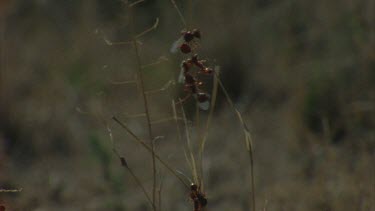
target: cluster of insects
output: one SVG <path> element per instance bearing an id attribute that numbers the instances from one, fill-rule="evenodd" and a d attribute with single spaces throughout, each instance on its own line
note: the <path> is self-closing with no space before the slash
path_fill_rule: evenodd
<path id="1" fill-rule="evenodd" d="M 207 200 L 205 196 L 205 194 L 200 191 L 200 187 L 197 185 L 193 183 L 190 187 L 191 189 L 190 195 L 190 199 L 193 201 L 194 205 L 194 211 L 201 211 L 205 208 L 207 204 Z"/>
<path id="2" fill-rule="evenodd" d="M 213 75 L 215 70 L 206 65 L 206 60 L 200 59 L 198 54 L 194 53 L 199 46 L 199 42 L 198 42 L 201 38 L 201 33 L 198 29 L 191 30 L 183 30 L 179 39 L 173 43 L 171 50 L 172 54 L 180 51 L 182 54 L 187 55 L 187 58 L 181 62 L 180 69 L 180 73 L 178 79 L 178 83 L 183 83 L 184 87 L 184 91 L 188 93 L 186 97 L 180 101 L 183 102 L 192 96 L 194 97 L 200 109 L 204 110 L 208 110 L 210 107 L 210 95 L 202 90 L 203 81 L 201 80 L 201 76 L 206 75 Z M 189 198 L 193 203 L 194 211 L 203 211 L 207 204 L 207 199 L 205 195 L 201 190 L 201 188 L 199 185 L 192 183 L 190 186 L 190 191 Z"/>
<path id="3" fill-rule="evenodd" d="M 172 53 L 175 53 L 179 51 L 184 54 L 188 54 L 192 56 L 191 57 L 181 62 L 181 66 L 180 75 L 178 81 L 184 84 L 184 90 L 189 94 L 181 101 L 183 102 L 191 96 L 193 96 L 196 100 L 200 109 L 204 110 L 208 110 L 210 106 L 210 95 L 203 91 L 199 88 L 203 85 L 203 82 L 199 79 L 199 75 L 212 75 L 214 71 L 213 69 L 205 65 L 206 60 L 199 59 L 197 54 L 193 54 L 199 45 L 198 40 L 202 39 L 201 38 L 201 33 L 197 28 L 192 30 L 183 30 L 179 39 L 173 43 L 171 50 Z M 193 68 L 196 69 L 194 72 Z"/>
<path id="4" fill-rule="evenodd" d="M 198 29 L 194 29 L 192 30 L 187 30 L 189 31 L 183 30 L 181 33 L 182 36 L 176 41 L 174 42 L 172 47 L 171 50 L 172 53 L 177 53 L 179 49 L 182 53 L 186 54 L 190 53 L 196 49 L 198 45 L 197 40 L 201 39 L 201 34 L 199 30 Z"/>

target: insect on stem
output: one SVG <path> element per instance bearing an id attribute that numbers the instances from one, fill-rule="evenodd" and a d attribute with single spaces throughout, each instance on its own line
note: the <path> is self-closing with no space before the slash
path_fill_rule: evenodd
<path id="1" fill-rule="evenodd" d="M 133 138 L 136 141 L 140 144 L 147 150 L 151 153 L 153 152 L 152 148 L 148 145 L 136 135 L 122 122 L 117 118 L 116 117 L 112 117 L 113 120 L 117 123 L 124 129 L 126 130 L 126 132 L 130 134 Z M 154 155 L 157 160 L 167 169 L 186 187 L 189 188 L 189 185 L 177 174 L 175 170 L 166 163 L 159 155 L 155 153 Z"/>

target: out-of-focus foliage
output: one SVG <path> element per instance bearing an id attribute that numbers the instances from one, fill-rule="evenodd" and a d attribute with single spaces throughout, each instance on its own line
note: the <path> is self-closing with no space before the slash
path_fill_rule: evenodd
<path id="1" fill-rule="evenodd" d="M 194 1 L 193 25 L 202 31 L 201 56 L 208 59 L 209 64 L 221 66 L 222 80 L 250 126 L 254 137 L 256 181 L 258 209 L 277 210 L 371 210 L 375 209 L 375 90 L 375 3 L 371 0 L 318 0 L 314 1 L 280 0 L 214 0 Z M 130 175 L 121 168 L 113 153 L 106 129 L 107 124 L 112 128 L 116 146 L 147 188 L 151 189 L 151 161 L 149 153 L 138 145 L 109 119 L 115 115 L 124 120 L 140 137 L 146 137 L 144 118 L 131 118 L 127 115 L 143 113 L 142 101 L 136 84 L 115 84 L 135 79 L 135 57 L 131 46 L 108 46 L 104 40 L 125 41 L 130 40 L 129 17 L 121 0 L 1 0 L 0 5 L 0 51 L 1 55 L 0 96 L 0 188 L 24 188 L 20 194 L 0 194 L 0 202 L 15 210 L 150 210 L 146 200 Z M 211 210 L 248 210 L 249 198 L 248 161 L 238 122 L 220 93 L 205 157 L 207 193 Z M 140 32 L 152 25 L 158 17 L 160 21 L 157 30 L 143 37 L 140 54 L 143 64 L 155 62 L 160 57 L 169 59 L 144 70 L 146 90 L 158 89 L 178 76 L 181 56 L 169 53 L 170 46 L 178 37 L 183 27 L 171 2 L 146 0 L 135 9 L 136 31 Z M 181 147 L 176 137 L 176 128 L 172 121 L 154 126 L 155 133 L 166 137 L 156 143 L 158 152 L 177 169 L 188 172 Z M 163 181 L 163 210 L 192 210 L 185 189 L 161 167 Z M 166 91 L 150 96 L 152 121 L 172 116 L 170 97 L 183 98 L 185 94 L 178 83 Z M 190 121 L 195 119 L 194 102 L 188 101 L 186 105 Z M 189 18 L 188 1 L 177 1 L 185 16 Z"/>

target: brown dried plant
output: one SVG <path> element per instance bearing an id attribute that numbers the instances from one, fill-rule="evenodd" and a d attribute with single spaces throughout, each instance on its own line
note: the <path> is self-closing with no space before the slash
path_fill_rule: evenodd
<path id="1" fill-rule="evenodd" d="M 164 91 L 170 86 L 170 82 L 164 87 L 155 91 L 145 91 L 144 81 L 142 72 L 144 68 L 148 66 L 142 63 L 139 50 L 140 46 L 139 38 L 156 29 L 158 25 L 158 18 L 153 26 L 140 33 L 134 32 L 134 21 L 133 8 L 144 0 L 140 0 L 133 3 L 126 0 L 124 4 L 128 10 L 132 39 L 124 42 L 112 42 L 105 38 L 107 45 L 130 45 L 133 47 L 137 65 L 137 83 L 142 95 L 148 133 L 148 143 L 137 136 L 125 123 L 115 116 L 112 119 L 122 127 L 133 139 L 151 153 L 152 157 L 153 186 L 151 196 L 149 195 L 141 181 L 134 173 L 128 164 L 124 156 L 120 155 L 116 149 L 110 127 L 105 123 L 111 140 L 113 151 L 120 161 L 122 166 L 129 172 L 143 192 L 145 196 L 154 210 L 161 210 L 161 187 L 157 190 L 157 165 L 156 160 L 181 182 L 190 192 L 189 197 L 193 204 L 194 211 L 201 211 L 206 209 L 208 202 L 206 196 L 204 187 L 203 162 L 204 149 L 208 138 L 208 132 L 211 125 L 219 86 L 227 101 L 239 120 L 242 126 L 246 145 L 250 160 L 251 190 L 251 198 L 252 210 L 255 210 L 254 165 L 251 135 L 247 126 L 241 114 L 235 106 L 221 80 L 219 74 L 219 66 L 213 68 L 206 64 L 206 60 L 199 58 L 197 53 L 199 48 L 199 41 L 201 37 L 200 30 L 193 28 L 192 23 L 193 4 L 192 0 L 189 1 L 189 17 L 187 22 L 182 13 L 174 0 L 170 0 L 179 15 L 184 28 L 181 32 L 181 36 L 173 45 L 171 51 L 175 53 L 179 51 L 188 57 L 181 62 L 181 73 L 178 81 L 183 83 L 184 91 L 188 94 L 183 99 L 179 99 L 177 102 L 171 97 L 173 117 L 161 121 L 175 120 L 178 138 L 186 148 L 183 148 L 187 164 L 190 167 L 192 179 L 170 166 L 155 150 L 155 140 L 159 137 L 154 137 L 152 127 L 153 123 L 150 118 L 149 105 L 147 95 L 160 91 Z M 199 146 L 197 160 L 192 145 L 193 145 L 190 134 L 190 127 L 183 106 L 186 101 L 192 97 L 196 100 L 196 122 L 198 138 L 197 142 Z M 204 83 L 199 77 L 203 75 L 211 75 L 213 80 L 211 94 L 201 88 Z M 208 110 L 208 116 L 204 126 L 200 126 L 200 110 Z M 186 139 L 186 143 L 184 143 L 179 124 L 179 120 L 183 120 L 184 124 Z M 181 112 L 182 118 L 178 116 L 177 106 L 181 108 Z M 160 62 L 156 62 L 148 65 L 158 64 Z M 190 185 L 186 182 L 189 181 Z"/>

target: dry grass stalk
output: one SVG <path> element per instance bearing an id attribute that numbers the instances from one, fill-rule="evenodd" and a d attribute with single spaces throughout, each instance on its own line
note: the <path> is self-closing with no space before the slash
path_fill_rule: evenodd
<path id="1" fill-rule="evenodd" d="M 237 117 L 241 124 L 243 130 L 245 142 L 249 157 L 250 161 L 251 189 L 251 198 L 252 210 L 255 210 L 256 206 L 255 197 L 255 190 L 254 167 L 253 148 L 251 134 L 247 125 L 244 121 L 242 115 L 235 106 L 222 82 L 220 80 L 218 71 L 214 71 L 214 84 L 212 94 L 210 111 L 207 120 L 204 135 L 201 137 L 201 141 L 199 151 L 200 175 L 200 183 L 198 183 L 201 187 L 203 192 L 203 159 L 204 147 L 207 140 L 208 133 L 211 122 L 213 112 L 216 101 L 217 90 L 219 85 L 224 94 L 227 101 Z M 187 24 L 184 17 L 178 7 L 175 1 L 171 0 L 172 5 L 174 6 L 185 28 L 188 26 L 191 28 L 193 8 L 193 4 L 192 0 L 189 1 L 190 6 L 189 17 L 189 23 Z M 180 48 L 184 54 L 189 53 L 194 53 L 194 49 L 188 50 L 183 49 L 183 44 Z M 196 115 L 198 128 L 200 119 L 199 111 L 198 109 Z M 197 169 L 195 167 L 193 162 L 193 175 L 197 173 Z M 198 135 L 200 136 L 199 129 L 198 130 Z M 197 178 L 199 176 L 194 176 Z M 188 139 L 188 143 L 190 142 Z"/>
<path id="2" fill-rule="evenodd" d="M 131 5 L 128 1 L 127 3 L 128 9 L 130 16 L 130 23 L 132 31 L 132 41 L 136 56 L 138 76 L 139 81 L 140 85 L 139 87 L 142 94 L 146 116 L 147 122 L 150 145 L 151 145 L 152 163 L 153 186 L 152 191 L 152 199 L 153 209 L 156 211 L 157 209 L 155 205 L 156 201 L 156 173 L 157 173 L 156 169 L 155 152 L 155 148 L 153 138 L 152 127 L 149 110 L 149 106 L 147 96 L 145 90 L 143 75 L 142 70 L 142 64 L 140 56 L 139 48 L 138 43 L 138 39 L 148 33 L 157 28 L 159 21 L 157 17 L 155 24 L 151 27 L 148 29 L 137 35 L 136 34 L 134 30 L 134 20 L 133 9 L 132 11 L 133 6 L 143 1 L 138 1 L 132 4 Z"/>
<path id="3" fill-rule="evenodd" d="M 253 147 L 251 134 L 246 123 L 245 123 L 241 114 L 235 106 L 223 84 L 219 78 L 219 77 L 216 73 L 215 75 L 215 79 L 216 77 L 218 82 L 220 86 L 220 87 L 224 94 L 230 106 L 238 118 L 242 126 L 243 131 L 245 139 L 245 142 L 249 157 L 250 161 L 250 165 L 251 185 L 251 192 L 252 210 L 255 210 L 256 206 L 255 195 L 255 189 L 254 168 Z"/>
<path id="4" fill-rule="evenodd" d="M 153 152 L 152 148 L 131 131 L 126 125 L 117 118 L 116 117 L 112 117 L 112 119 L 122 127 L 126 132 L 132 136 L 134 140 L 140 144 L 147 150 L 151 153 Z M 156 153 L 154 153 L 154 157 L 169 171 L 186 187 L 189 188 L 189 186 L 179 174 Z"/>
<path id="5" fill-rule="evenodd" d="M 124 156 L 121 156 L 116 149 L 114 142 L 113 136 L 111 128 L 107 125 L 107 131 L 112 145 L 112 149 L 115 155 L 117 156 L 121 163 L 121 166 L 127 169 L 128 173 L 129 172 L 136 183 L 142 190 L 142 191 L 150 204 L 154 209 L 155 205 L 151 199 L 145 188 L 140 180 L 135 174 L 129 166 Z"/>

